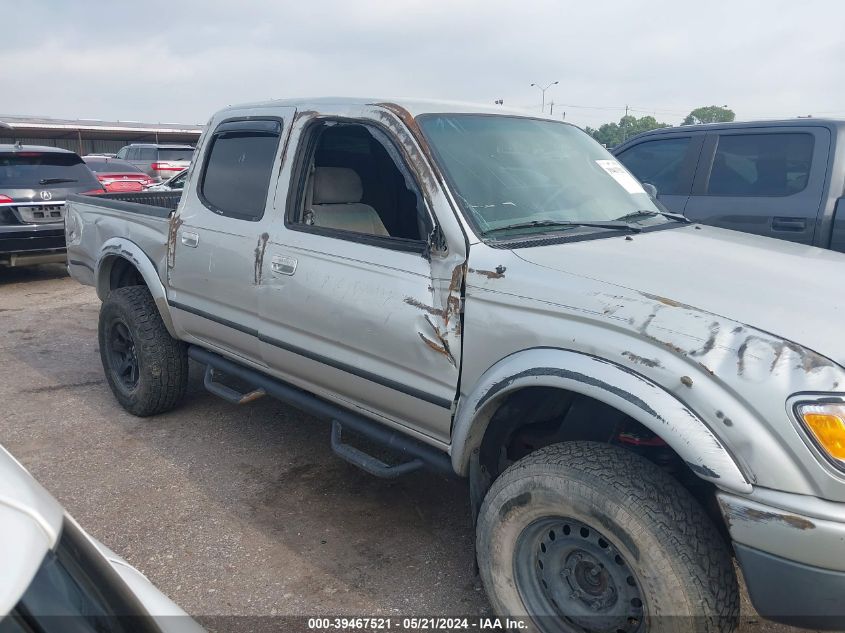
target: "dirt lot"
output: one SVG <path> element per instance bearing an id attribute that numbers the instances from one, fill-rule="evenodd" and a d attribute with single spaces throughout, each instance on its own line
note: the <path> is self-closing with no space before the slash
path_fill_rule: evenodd
<path id="1" fill-rule="evenodd" d="M 479 581 L 474 575 L 471 554 L 472 533 L 464 484 L 423 473 L 389 483 L 367 475 L 333 456 L 329 448 L 329 425 L 267 398 L 246 407 L 232 406 L 204 392 L 196 366 L 186 402 L 174 412 L 151 419 L 136 419 L 119 408 L 103 379 L 97 347 L 96 325 L 99 303 L 93 290 L 69 279 L 60 266 L 0 271 L 0 403 L 0 441 L 51 491 L 89 532 L 127 559 L 189 613 L 201 615 L 473 615 L 490 611 Z M 745 598 L 743 631 L 794 631 L 756 619 Z M 229 628 L 219 622 L 211 628 Z"/>

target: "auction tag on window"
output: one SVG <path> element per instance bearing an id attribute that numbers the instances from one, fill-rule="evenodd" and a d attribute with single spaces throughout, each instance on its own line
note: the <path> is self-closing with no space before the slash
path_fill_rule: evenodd
<path id="1" fill-rule="evenodd" d="M 595 160 L 597 164 L 621 186 L 628 192 L 633 194 L 638 193 L 646 193 L 641 185 L 618 161 L 611 159 L 603 159 L 601 160 Z"/>

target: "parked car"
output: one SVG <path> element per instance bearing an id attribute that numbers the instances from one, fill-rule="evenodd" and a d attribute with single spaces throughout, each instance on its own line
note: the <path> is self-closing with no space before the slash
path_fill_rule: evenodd
<path id="1" fill-rule="evenodd" d="M 845 627 L 845 346 L 837 318 L 845 301 L 834 289 L 845 275 L 845 259 L 836 253 L 692 223 L 658 208 L 637 180 L 582 130 L 562 122 L 498 108 L 431 102 L 281 101 L 227 108 L 212 118 L 185 191 L 152 207 L 147 192 L 100 204 L 96 198 L 71 197 L 66 225 L 71 275 L 95 287 L 102 301 L 97 338 L 106 378 L 119 404 L 137 416 L 155 415 L 176 408 L 186 390 L 189 358 L 205 366 L 205 388 L 240 406 L 270 394 L 332 423 L 331 446 L 338 456 L 379 477 L 394 477 L 424 467 L 468 479 L 480 575 L 497 614 L 528 614 L 535 629 L 729 631 L 737 622 L 739 597 L 731 554 L 737 555 L 755 607 L 765 616 L 814 627 Z M 350 443 L 347 430 L 397 452 L 391 464 Z"/>
<path id="2" fill-rule="evenodd" d="M 130 144 L 120 149 L 116 157 L 134 164 L 147 174 L 157 179 L 167 179 L 189 166 L 196 148 L 189 145 L 169 144 Z"/>
<path id="3" fill-rule="evenodd" d="M 129 162 L 114 158 L 85 156 L 83 159 L 92 171 L 108 193 L 142 191 L 146 187 L 155 183 L 154 179 Z"/>
<path id="4" fill-rule="evenodd" d="M 794 119 L 781 121 L 768 121 L 685 126 L 655 130 L 635 136 L 612 151 L 640 181 L 653 184 L 657 188 L 660 201 L 668 208 L 698 222 L 845 252 L 845 121 L 821 119 Z"/>
<path id="5" fill-rule="evenodd" d="M 180 191 L 183 189 L 186 179 L 187 179 L 188 169 L 184 169 L 171 178 L 161 183 L 154 183 L 144 188 L 148 191 Z"/>
<path id="6" fill-rule="evenodd" d="M 119 556 L 84 531 L 62 506 L 0 445 L 0 558 L 3 562 L 0 578 L 0 633 L 72 631 L 167 633 L 199 633 L 204 630 L 182 610 L 150 583 L 144 575 Z"/>
<path id="7" fill-rule="evenodd" d="M 60 148 L 13 144 L 0 144 L 0 264 L 12 266 L 65 261 L 64 202 L 69 192 L 93 194 L 103 193 L 103 188 L 91 171 L 77 154 Z"/>

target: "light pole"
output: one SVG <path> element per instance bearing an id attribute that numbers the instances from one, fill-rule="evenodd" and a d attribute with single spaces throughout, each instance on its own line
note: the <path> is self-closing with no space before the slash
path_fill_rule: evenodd
<path id="1" fill-rule="evenodd" d="M 534 83 L 531 84 L 532 87 L 536 87 L 542 92 L 541 112 L 544 112 L 545 106 L 545 93 L 551 86 L 559 83 L 559 81 L 554 81 L 543 87 L 538 84 Z"/>

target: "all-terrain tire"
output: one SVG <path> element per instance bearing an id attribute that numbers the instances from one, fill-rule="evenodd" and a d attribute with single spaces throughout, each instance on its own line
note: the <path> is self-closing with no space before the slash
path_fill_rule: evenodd
<path id="1" fill-rule="evenodd" d="M 170 336 L 162 320 L 157 307 L 148 289 L 144 286 L 129 286 L 112 290 L 102 305 L 99 318 L 98 335 L 101 360 L 105 374 L 112 391 L 119 402 L 128 412 L 141 417 L 155 415 L 173 409 L 185 395 L 188 377 L 188 361 L 186 344 Z M 125 369 L 132 361 L 136 362 L 134 368 Z"/>
<path id="2" fill-rule="evenodd" d="M 737 628 L 739 612 L 739 594 L 736 576 L 728 546 L 699 504 L 675 479 L 648 460 L 623 448 L 592 442 L 571 442 L 547 446 L 514 463 L 494 482 L 481 507 L 477 525 L 477 556 L 482 580 L 495 611 L 502 617 L 509 615 L 536 616 L 529 605 L 543 604 L 555 577 L 564 582 L 546 617 L 532 617 L 532 626 L 539 631 L 568 630 L 567 609 L 577 611 L 584 596 L 593 598 L 574 584 L 571 566 L 553 578 L 544 577 L 553 564 L 563 565 L 548 558 L 553 548 L 567 547 L 574 535 L 585 536 L 585 549 L 594 552 L 583 556 L 592 561 L 588 569 L 596 578 L 603 547 L 610 553 L 608 572 L 616 560 L 631 586 L 636 582 L 636 599 L 623 592 L 635 591 L 623 581 L 618 594 L 642 607 L 642 622 L 627 617 L 628 624 L 607 626 L 624 631 L 699 631 L 726 633 Z M 612 591 L 603 598 L 605 606 L 617 597 Z M 562 549 L 559 558 L 571 557 L 574 550 Z M 535 534 L 540 525 L 540 543 L 525 536 Z M 596 619 L 596 629 L 602 630 L 608 622 Z M 596 609 L 596 601 L 585 610 Z"/>

